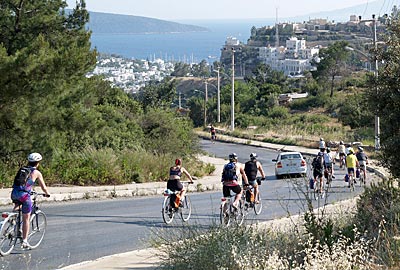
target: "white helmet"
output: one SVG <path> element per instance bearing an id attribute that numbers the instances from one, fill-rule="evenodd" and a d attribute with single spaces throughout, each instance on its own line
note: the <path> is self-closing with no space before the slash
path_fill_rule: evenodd
<path id="1" fill-rule="evenodd" d="M 256 159 L 257 158 L 257 154 L 255 153 L 251 153 L 250 156 L 251 159 Z"/>
<path id="2" fill-rule="evenodd" d="M 42 158 L 41 154 L 37 153 L 31 153 L 30 155 L 29 153 L 28 160 L 30 162 L 38 162 L 42 160 Z"/>

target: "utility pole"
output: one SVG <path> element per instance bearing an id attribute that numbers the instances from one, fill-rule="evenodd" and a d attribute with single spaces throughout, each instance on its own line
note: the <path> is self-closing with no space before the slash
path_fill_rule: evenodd
<path id="1" fill-rule="evenodd" d="M 378 60 L 376 56 L 377 48 L 377 21 L 375 17 L 375 14 L 372 15 L 373 23 L 373 29 L 374 33 L 373 40 L 375 52 L 374 56 L 375 64 L 374 73 L 376 79 L 378 76 Z M 380 148 L 380 119 L 378 115 L 376 113 L 375 116 L 375 150 L 379 150 Z M 376 91 L 378 91 L 378 90 L 376 86 Z"/>
<path id="2" fill-rule="evenodd" d="M 235 127 L 235 123 L 234 106 L 234 86 L 235 78 L 234 80 L 235 72 L 235 60 L 234 56 L 235 52 L 235 50 L 232 46 L 232 81 L 231 98 L 231 130 L 234 131 Z"/>
<path id="3" fill-rule="evenodd" d="M 179 100 L 178 98 L 179 109 L 183 108 L 181 106 L 181 92 L 179 92 Z"/>
<path id="4" fill-rule="evenodd" d="M 218 66 L 217 73 L 217 122 L 220 123 L 220 94 L 220 70 Z"/>
<path id="5" fill-rule="evenodd" d="M 208 83 L 206 79 L 205 82 L 205 96 L 204 111 L 204 127 L 207 127 L 207 110 L 208 94 Z"/>

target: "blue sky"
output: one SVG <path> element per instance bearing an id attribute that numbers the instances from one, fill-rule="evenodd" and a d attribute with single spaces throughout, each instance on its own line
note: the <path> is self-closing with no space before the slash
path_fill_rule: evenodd
<path id="1" fill-rule="evenodd" d="M 317 12 L 330 11 L 362 4 L 367 6 L 374 0 L 335 0 L 331 1 L 327 0 L 268 0 L 110 0 L 86 0 L 87 8 L 90 11 L 134 15 L 169 20 L 187 20 L 210 19 L 244 19 L 267 18 L 275 18 L 277 9 L 280 18 L 304 15 Z M 68 5 L 72 8 L 75 4 L 76 0 L 67 0 Z"/>

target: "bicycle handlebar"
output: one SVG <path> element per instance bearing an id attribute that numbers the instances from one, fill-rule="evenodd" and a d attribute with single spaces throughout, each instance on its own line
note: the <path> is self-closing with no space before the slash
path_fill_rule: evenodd
<path id="1" fill-rule="evenodd" d="M 41 196 L 49 198 L 51 196 L 48 194 L 44 193 L 40 193 L 33 191 L 31 191 L 30 194 L 33 195 L 37 196 Z"/>

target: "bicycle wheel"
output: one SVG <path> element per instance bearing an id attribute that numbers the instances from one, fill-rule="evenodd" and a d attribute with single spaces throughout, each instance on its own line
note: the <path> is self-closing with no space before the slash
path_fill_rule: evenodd
<path id="1" fill-rule="evenodd" d="M 359 179 L 360 183 L 360 187 L 364 186 L 365 184 L 364 171 L 362 170 L 360 170 L 360 178 Z"/>
<path id="2" fill-rule="evenodd" d="M 171 207 L 170 198 L 171 198 L 170 196 L 166 196 L 164 199 L 162 206 L 162 215 L 163 219 L 166 224 L 170 224 L 173 220 L 175 212 L 175 210 Z"/>
<path id="3" fill-rule="evenodd" d="M 353 176 L 350 176 L 349 178 L 350 192 L 354 192 L 355 188 L 354 184 L 354 180 Z"/>
<path id="4" fill-rule="evenodd" d="M 221 204 L 220 209 L 220 220 L 221 224 L 225 226 L 229 226 L 230 222 L 230 218 L 229 203 L 228 203 L 225 201 L 224 200 Z"/>
<path id="5" fill-rule="evenodd" d="M 314 200 L 318 200 L 319 198 L 320 189 L 320 185 L 319 180 L 315 181 L 314 183 L 313 196 Z"/>
<path id="6" fill-rule="evenodd" d="M 258 192 L 257 196 L 256 201 L 254 204 L 254 210 L 256 215 L 259 215 L 262 211 L 262 202 L 260 194 L 260 192 Z M 257 202 L 258 200 L 258 203 L 255 203 Z"/>
<path id="7" fill-rule="evenodd" d="M 28 239 L 27 239 L 31 249 L 37 248 L 41 243 L 44 237 L 47 225 L 47 220 L 46 216 L 43 212 L 39 210 L 31 216 L 30 221 L 30 228 L 29 230 Z"/>
<path id="8" fill-rule="evenodd" d="M 241 199 L 239 202 L 238 208 L 239 209 L 235 210 L 235 218 L 236 224 L 240 226 L 241 225 L 243 224 L 245 216 L 244 205 L 243 201 Z"/>
<path id="9" fill-rule="evenodd" d="M 180 207 L 180 211 L 181 217 L 184 222 L 187 222 L 190 218 L 192 210 L 192 208 L 190 198 L 188 195 L 186 195 L 183 202 L 182 201 L 182 206 Z"/>
<path id="10" fill-rule="evenodd" d="M 0 234 L 0 253 L 3 257 L 11 253 L 16 244 L 17 238 L 15 232 L 16 228 L 15 219 L 8 219 L 2 224 Z"/>

